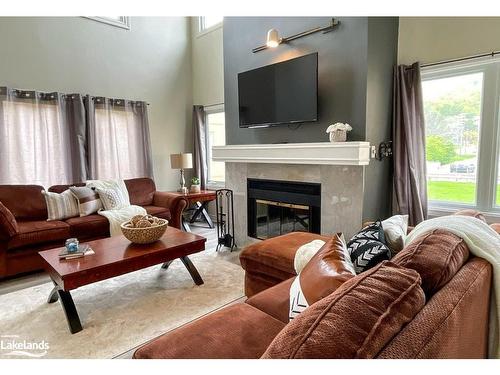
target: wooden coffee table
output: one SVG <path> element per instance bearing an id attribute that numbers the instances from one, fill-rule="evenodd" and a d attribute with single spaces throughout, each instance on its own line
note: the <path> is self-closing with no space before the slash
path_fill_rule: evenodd
<path id="1" fill-rule="evenodd" d="M 39 252 L 45 263 L 45 268 L 49 274 L 55 286 L 48 299 L 48 303 L 53 303 L 60 299 L 71 333 L 82 331 L 82 326 L 73 300 L 70 291 L 83 286 L 162 263 L 162 269 L 166 270 L 173 260 L 180 259 L 187 269 L 196 285 L 204 284 L 202 278 L 188 256 L 204 250 L 206 239 L 200 236 L 182 231 L 172 227 L 168 227 L 166 232 L 159 241 L 145 245 L 133 244 L 123 236 L 116 236 L 88 242 L 95 254 L 71 260 L 60 260 L 58 255 L 63 248 L 57 248 Z"/>

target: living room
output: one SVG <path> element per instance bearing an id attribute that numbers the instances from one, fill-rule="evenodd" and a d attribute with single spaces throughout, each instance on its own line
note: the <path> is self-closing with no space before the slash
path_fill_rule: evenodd
<path id="1" fill-rule="evenodd" d="M 433 14 L 419 14 L 401 5 L 361 3 L 336 7 L 318 2 L 314 8 L 283 9 L 280 4 L 252 5 L 251 11 L 236 4 L 207 4 L 190 0 L 171 11 L 151 4 L 147 12 L 131 2 L 113 4 L 40 9 L 28 15 L 17 3 L 0 15 L 0 246 L 0 358 L 13 367 L 23 359 L 123 359 L 106 362 L 106 366 L 162 366 L 141 359 L 499 359 L 500 237 L 500 54 L 498 9 L 489 5 L 479 14 L 466 8 L 444 8 Z M 194 370 L 215 370 L 220 362 L 190 362 L 185 365 Z M 117 9 L 130 16 L 79 16 L 88 13 L 111 14 Z M 284 369 L 293 369 L 293 361 L 278 361 Z"/>

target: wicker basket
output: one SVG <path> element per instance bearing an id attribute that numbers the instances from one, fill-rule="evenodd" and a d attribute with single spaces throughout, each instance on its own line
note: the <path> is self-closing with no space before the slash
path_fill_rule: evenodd
<path id="1" fill-rule="evenodd" d="M 162 219 L 158 219 L 159 223 L 156 225 L 150 227 L 140 228 L 133 228 L 128 226 L 131 225 L 130 221 L 125 222 L 121 224 L 121 229 L 123 234 L 127 239 L 133 243 L 140 244 L 148 244 L 154 242 L 158 240 L 162 237 L 166 230 L 168 226 L 168 220 Z"/>

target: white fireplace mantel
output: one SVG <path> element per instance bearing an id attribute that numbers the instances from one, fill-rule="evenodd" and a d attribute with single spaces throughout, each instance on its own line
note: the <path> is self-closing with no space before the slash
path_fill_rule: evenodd
<path id="1" fill-rule="evenodd" d="M 212 160 L 217 161 L 239 163 L 262 163 L 285 164 L 340 165 L 368 165 L 370 160 L 370 146 L 369 142 L 340 142 L 336 143 L 326 142 L 320 142 L 316 143 L 294 143 L 272 144 L 259 144 L 237 145 L 215 146 L 212 149 Z"/>

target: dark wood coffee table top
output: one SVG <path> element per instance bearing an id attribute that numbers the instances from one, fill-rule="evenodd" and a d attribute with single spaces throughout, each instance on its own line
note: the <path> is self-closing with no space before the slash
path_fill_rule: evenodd
<path id="1" fill-rule="evenodd" d="M 206 238 L 191 233 L 187 233 L 172 227 L 168 227 L 166 232 L 159 241 L 143 245 L 133 244 L 123 236 L 116 236 L 88 242 L 95 254 L 79 258 L 67 260 L 60 260 L 58 256 L 63 248 L 57 248 L 40 252 L 40 256 L 45 260 L 47 270 L 54 282 L 58 284 L 61 289 L 67 291 L 92 283 L 131 272 L 186 256 L 204 250 Z"/>

